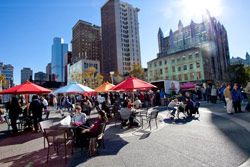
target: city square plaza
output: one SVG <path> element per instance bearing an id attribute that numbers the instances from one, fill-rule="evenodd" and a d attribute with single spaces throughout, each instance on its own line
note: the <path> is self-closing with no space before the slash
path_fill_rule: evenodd
<path id="1" fill-rule="evenodd" d="M 24 130 L 20 130 L 18 136 L 11 136 L 6 123 L 0 124 L 0 150 L 1 154 L 0 159 L 0 167 L 11 166 L 15 167 L 28 166 L 100 166 L 194 166 L 230 166 L 234 167 L 239 166 L 245 167 L 250 166 L 250 113 L 246 111 L 240 114 L 227 115 L 223 103 L 213 104 L 201 101 L 201 107 L 199 108 L 200 116 L 196 115 L 196 117 L 186 118 L 182 114 L 179 119 L 173 119 L 169 118 L 169 112 L 166 106 L 157 106 L 149 109 L 149 112 L 153 110 L 159 110 L 158 120 L 157 118 L 158 127 L 153 120 L 151 130 L 145 121 L 143 129 L 141 126 L 131 129 L 126 128 L 120 129 L 120 123 L 115 123 L 114 118 L 110 118 L 107 124 L 104 141 L 105 149 L 101 144 L 96 155 L 89 156 L 87 147 L 82 150 L 78 147 L 74 147 L 74 153 L 68 150 L 67 157 L 67 163 L 65 163 L 64 149 L 59 149 L 59 154 L 52 150 L 47 164 L 47 143 L 45 149 L 43 142 L 43 134 Z M 58 124 L 62 119 L 60 112 L 50 107 L 51 112 L 49 120 L 53 120 L 53 124 Z M 94 110 L 91 114 L 89 120 L 91 125 L 97 118 L 97 112 Z M 70 115 L 71 111 L 64 110 L 65 116 Z M 247 101 L 243 103 L 242 108 L 246 105 Z"/>

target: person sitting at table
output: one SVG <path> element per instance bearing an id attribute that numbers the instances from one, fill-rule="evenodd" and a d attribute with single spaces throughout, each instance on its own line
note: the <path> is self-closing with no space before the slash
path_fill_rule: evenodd
<path id="1" fill-rule="evenodd" d="M 82 137 L 83 143 L 87 145 L 88 144 L 87 140 L 92 137 L 96 137 L 98 134 L 99 129 L 101 124 L 104 123 L 108 122 L 108 119 L 105 112 L 106 111 L 100 110 L 98 112 L 98 117 L 99 119 L 90 127 L 92 128 L 87 128 L 82 130 L 81 133 L 82 133 Z"/>
<path id="2" fill-rule="evenodd" d="M 190 97 L 186 97 L 186 103 L 185 110 L 187 113 L 189 117 L 193 115 L 191 114 L 193 114 L 195 110 L 195 106 L 193 101 L 192 101 Z"/>
<path id="3" fill-rule="evenodd" d="M 170 114 L 174 117 L 175 117 L 176 108 L 174 107 L 176 107 L 178 103 L 178 99 L 175 99 L 171 101 L 168 105 L 168 110 L 172 111 L 171 112 Z"/>
<path id="4" fill-rule="evenodd" d="M 78 125 L 82 124 L 86 124 L 87 120 L 87 117 L 85 113 L 81 113 L 82 108 L 80 107 L 82 106 L 76 106 L 75 109 L 76 113 L 72 118 L 73 125 L 74 124 L 80 124 Z"/>
<path id="5" fill-rule="evenodd" d="M 128 108 L 128 102 L 126 101 L 124 101 L 123 106 L 121 109 L 120 113 L 122 121 L 123 126 L 125 126 L 128 120 L 129 120 L 129 128 L 135 128 L 133 127 L 134 123 L 134 116 L 132 111 L 131 108 Z"/>
<path id="6" fill-rule="evenodd" d="M 139 100 L 137 96 L 136 99 L 134 103 L 136 109 L 139 109 L 142 105 L 142 103 L 140 99 Z"/>

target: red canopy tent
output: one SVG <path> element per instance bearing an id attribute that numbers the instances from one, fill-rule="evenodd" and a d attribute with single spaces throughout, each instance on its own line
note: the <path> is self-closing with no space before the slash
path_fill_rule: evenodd
<path id="1" fill-rule="evenodd" d="M 190 82 L 185 83 L 184 85 L 180 86 L 180 89 L 189 89 L 197 87 L 196 86 L 196 85 Z"/>
<path id="2" fill-rule="evenodd" d="M 130 91 L 135 89 L 136 90 L 144 90 L 154 88 L 155 88 L 157 87 L 151 84 L 141 80 L 135 77 L 131 77 L 127 79 L 128 80 L 123 81 L 119 84 L 109 90 L 126 90 Z"/>
<path id="3" fill-rule="evenodd" d="M 50 89 L 44 88 L 33 83 L 29 81 L 27 81 L 17 86 L 1 91 L 0 94 L 37 94 L 50 93 L 51 91 Z"/>

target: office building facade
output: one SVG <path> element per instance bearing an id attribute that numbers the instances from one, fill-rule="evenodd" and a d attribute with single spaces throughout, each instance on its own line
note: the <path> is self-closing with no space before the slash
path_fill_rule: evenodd
<path id="1" fill-rule="evenodd" d="M 127 3 L 123 2 L 119 0 L 108 0 L 101 8 L 102 33 L 103 47 L 103 73 L 107 74 L 111 71 L 116 71 L 121 74 L 125 74 L 132 70 L 134 64 L 141 64 L 140 42 L 139 37 L 139 30 L 138 15 L 139 9 L 135 8 L 131 5 Z"/>
<path id="2" fill-rule="evenodd" d="M 60 82 L 65 82 L 65 54 L 69 49 L 69 48 L 68 44 L 65 44 L 63 39 L 61 38 L 56 37 L 53 39 L 52 52 L 51 70 L 52 74 L 53 74 L 57 75 L 59 83 Z"/>
<path id="3" fill-rule="evenodd" d="M 3 86 L 3 89 L 6 89 L 11 87 L 14 86 L 14 73 L 13 75 L 14 71 L 14 67 L 10 64 L 3 64 L 3 62 L 0 62 L 0 75 L 5 75 L 5 80 L 7 81 L 6 85 Z"/>
<path id="4" fill-rule="evenodd" d="M 33 71 L 29 68 L 23 68 L 21 71 L 21 83 L 23 83 L 27 81 L 27 80 L 32 81 L 33 77 L 32 78 L 33 74 Z"/>
<path id="5" fill-rule="evenodd" d="M 93 25 L 90 23 L 85 21 L 79 20 L 74 26 L 72 29 L 72 42 L 71 40 L 72 46 L 72 55 L 71 60 L 73 64 L 77 62 L 82 59 L 85 59 L 102 62 L 102 44 L 101 27 L 99 26 Z"/>
<path id="6" fill-rule="evenodd" d="M 45 82 L 49 80 L 48 77 L 49 76 L 45 73 L 43 72 L 37 72 L 36 74 L 35 72 L 34 80 L 36 81 L 40 81 Z"/>

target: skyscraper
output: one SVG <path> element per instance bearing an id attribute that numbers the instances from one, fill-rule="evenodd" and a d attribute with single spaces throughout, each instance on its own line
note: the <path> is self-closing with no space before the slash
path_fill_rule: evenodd
<path id="1" fill-rule="evenodd" d="M 52 70 L 52 74 L 54 74 L 58 76 L 58 82 L 65 82 L 65 54 L 69 49 L 69 48 L 68 44 L 65 44 L 63 39 L 61 38 L 55 37 L 53 41 L 52 50 L 52 63 L 51 68 Z"/>
<path id="2" fill-rule="evenodd" d="M 123 2 L 119 0 L 108 0 L 101 8 L 102 31 L 103 49 L 103 73 L 107 74 L 111 71 L 117 71 L 121 74 L 125 74 L 129 72 L 132 68 L 133 64 L 141 64 L 140 42 L 139 37 L 139 30 L 138 15 L 139 9 L 135 8 L 131 5 L 127 3 Z"/>
<path id="3" fill-rule="evenodd" d="M 82 59 L 93 60 L 102 62 L 102 46 L 101 27 L 99 26 L 93 25 L 90 23 L 85 21 L 79 20 L 74 26 L 72 29 L 72 56 L 72 62 L 73 64 L 77 62 Z"/>
<path id="4" fill-rule="evenodd" d="M 27 81 L 28 80 L 32 80 L 33 72 L 30 68 L 23 68 L 21 71 L 21 83 L 23 83 Z"/>
<path id="5" fill-rule="evenodd" d="M 47 67 L 46 65 L 46 73 L 48 76 L 51 75 L 52 72 L 51 67 L 51 63 L 48 63 Z"/>

